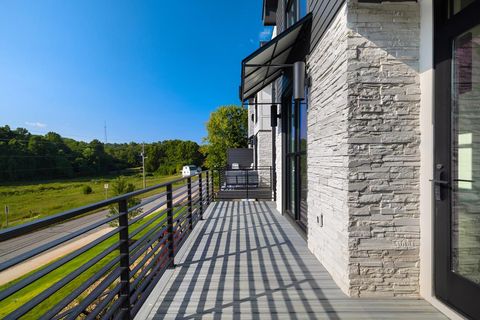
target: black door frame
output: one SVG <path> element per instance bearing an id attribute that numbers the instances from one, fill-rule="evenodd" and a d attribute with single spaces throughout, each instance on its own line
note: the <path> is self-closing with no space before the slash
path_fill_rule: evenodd
<path id="1" fill-rule="evenodd" d="M 434 180 L 434 204 L 435 211 L 434 222 L 434 290 L 437 297 L 460 312 L 469 317 L 480 318 L 480 290 L 478 286 L 451 271 L 451 207 L 452 200 L 451 153 L 451 111 L 452 47 L 453 38 L 480 24 L 480 1 L 478 0 L 462 11 L 454 15 L 451 14 L 450 0 L 434 0 L 434 55 L 435 77 L 434 136 Z M 446 180 L 446 184 L 441 182 Z"/>
<path id="2" fill-rule="evenodd" d="M 300 217 L 301 213 L 301 191 L 302 193 L 301 165 L 300 156 L 306 154 L 306 151 L 301 152 L 300 137 L 300 104 L 304 102 L 297 101 L 293 101 L 291 87 L 288 87 L 285 91 L 282 97 L 282 125 L 282 131 L 283 135 L 282 146 L 282 154 L 283 164 L 282 169 L 283 185 L 282 192 L 283 212 L 297 224 L 304 233 L 307 229 L 307 224 L 302 221 Z M 289 181 L 291 178 L 291 174 L 288 169 L 290 164 L 289 162 L 291 158 L 294 158 L 295 172 L 295 191 L 294 189 L 295 205 L 294 212 L 289 211 L 290 194 L 291 188 Z M 290 125 L 289 120 L 291 117 L 291 110 L 293 104 L 294 106 L 294 112 L 295 130 L 294 134 L 295 138 L 295 149 L 293 152 L 289 151 L 290 138 L 288 134 L 290 130 L 289 125 Z"/>

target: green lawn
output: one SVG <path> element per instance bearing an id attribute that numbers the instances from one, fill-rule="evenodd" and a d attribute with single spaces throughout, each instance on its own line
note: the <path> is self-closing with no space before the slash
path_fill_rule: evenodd
<path id="1" fill-rule="evenodd" d="M 117 241 L 117 235 L 111 237 L 52 272 L 16 293 L 5 300 L 0 302 L 0 319 L 15 310 L 20 306 L 24 304 L 65 276 L 72 272 L 85 262 L 90 260 L 99 254 Z M 25 319 L 34 318 L 38 315 L 43 314 L 76 288 L 93 275 L 110 261 L 118 255 L 118 250 L 116 250 L 97 263 L 58 291 L 26 314 Z M 138 239 L 160 223 L 165 217 L 165 213 L 161 211 L 149 215 L 129 227 L 129 231 L 132 232 L 146 223 L 150 223 L 152 219 L 159 217 L 155 222 L 150 224 L 142 231 L 135 235 L 134 239 Z M 2 286 L 0 286 L 0 290 L 4 289 L 33 273 L 45 267 L 42 267 L 16 280 Z M 186 208 L 182 208 L 176 215 L 183 213 Z"/>
<path id="2" fill-rule="evenodd" d="M 94 203 L 105 199 L 105 195 L 104 184 L 109 182 L 120 175 L 105 176 L 92 178 L 82 178 L 69 180 L 37 182 L 29 182 L 5 184 L 0 185 L 0 228 L 6 228 L 6 220 L 4 212 L 5 205 L 9 206 L 9 221 L 8 226 L 12 226 L 88 204 Z M 136 189 L 141 189 L 143 185 L 142 175 L 137 170 L 133 170 L 129 175 L 126 175 L 127 182 L 135 184 Z M 177 175 L 173 176 L 151 176 L 147 177 L 147 187 L 165 182 L 180 177 Z M 85 195 L 82 189 L 85 185 L 89 185 L 93 191 L 91 194 Z M 161 192 L 157 190 L 151 194 Z M 110 189 L 110 196 L 112 195 L 112 190 Z"/>

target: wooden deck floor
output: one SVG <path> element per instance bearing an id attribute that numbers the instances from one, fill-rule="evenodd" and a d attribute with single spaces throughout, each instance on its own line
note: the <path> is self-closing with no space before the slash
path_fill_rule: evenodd
<path id="1" fill-rule="evenodd" d="M 273 203 L 265 202 L 216 202 L 210 206 L 204 220 L 199 223 L 189 239 L 177 256 L 177 267 L 166 274 L 154 290 L 136 319 L 196 319 L 200 318 L 231 319 L 412 319 L 446 319 L 443 315 L 422 299 L 352 299 L 343 294 L 320 263 L 309 251 L 304 240 L 283 216 L 274 209 Z"/>

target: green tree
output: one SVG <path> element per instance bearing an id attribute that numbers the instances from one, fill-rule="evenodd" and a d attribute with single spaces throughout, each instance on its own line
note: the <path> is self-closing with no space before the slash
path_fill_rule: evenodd
<path id="1" fill-rule="evenodd" d="M 23 128 L 12 129 L 6 125 L 0 128 L 0 182 L 6 180 L 10 181 L 26 179 L 34 180 L 60 178 L 66 178 L 76 176 L 88 176 L 108 173 L 123 169 L 141 166 L 141 159 L 142 145 L 137 143 L 113 143 L 105 144 L 95 139 L 90 142 L 78 141 L 69 138 L 65 138 L 54 132 L 50 132 L 45 135 L 33 135 Z M 176 174 L 182 166 L 188 164 L 202 165 L 204 156 L 200 153 L 198 144 L 192 141 L 174 140 L 168 140 L 145 144 L 147 155 L 146 167 L 147 171 L 163 174 Z"/>
<path id="2" fill-rule="evenodd" d="M 132 183 L 128 183 L 125 177 L 121 176 L 112 181 L 113 196 L 121 195 L 135 191 L 135 187 Z M 130 198 L 127 202 L 128 209 L 129 208 L 140 204 L 141 200 L 137 198 Z M 131 219 L 142 213 L 142 208 L 138 208 L 138 209 L 130 211 L 128 214 L 128 218 Z M 106 216 L 113 216 L 118 214 L 118 209 L 116 205 L 111 205 L 109 208 L 109 214 Z M 119 221 L 113 220 L 110 224 L 113 226 L 117 226 Z"/>
<path id="3" fill-rule="evenodd" d="M 248 110 L 239 106 L 232 105 L 230 106 L 221 106 L 216 111 L 212 112 L 206 125 L 207 135 L 204 139 L 205 144 L 201 149 L 202 153 L 206 156 L 205 165 L 211 169 L 216 169 L 225 167 L 227 163 L 227 149 L 232 148 L 243 148 L 248 146 Z"/>

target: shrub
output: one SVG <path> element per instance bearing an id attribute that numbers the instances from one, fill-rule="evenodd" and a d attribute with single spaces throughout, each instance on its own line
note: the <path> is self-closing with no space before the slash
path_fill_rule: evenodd
<path id="1" fill-rule="evenodd" d="M 84 195 L 90 194 L 94 191 L 92 189 L 89 185 L 85 185 L 82 190 Z"/>
<path id="2" fill-rule="evenodd" d="M 112 181 L 112 185 L 113 195 L 116 196 L 135 191 L 135 187 L 132 183 L 128 183 L 124 176 L 120 176 Z M 128 209 L 136 205 L 140 204 L 141 200 L 137 198 L 130 198 L 127 202 Z M 106 216 L 110 217 L 118 214 L 117 205 L 109 205 L 109 212 Z M 138 208 L 138 209 L 130 211 L 128 214 L 128 218 L 131 219 L 142 213 L 142 208 Z M 110 226 L 114 227 L 118 226 L 118 220 L 114 220 L 110 222 Z"/>

